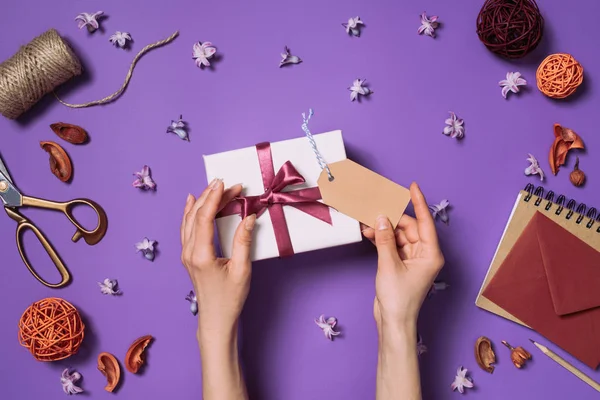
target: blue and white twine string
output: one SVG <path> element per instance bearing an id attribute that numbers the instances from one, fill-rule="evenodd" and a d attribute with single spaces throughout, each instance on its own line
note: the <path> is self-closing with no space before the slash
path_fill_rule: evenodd
<path id="1" fill-rule="evenodd" d="M 318 162 L 321 169 L 325 169 L 327 172 L 329 181 L 333 181 L 334 177 L 319 151 L 318 151 L 316 143 L 313 136 L 310 131 L 308 127 L 308 123 L 314 113 L 312 109 L 309 109 L 308 118 L 305 113 L 302 113 L 303 122 L 302 126 L 302 130 L 304 131 L 307 138 L 316 157 Z"/>

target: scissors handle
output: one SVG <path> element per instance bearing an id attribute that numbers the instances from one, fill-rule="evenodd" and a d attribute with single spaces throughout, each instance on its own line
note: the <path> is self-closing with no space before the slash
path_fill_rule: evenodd
<path id="1" fill-rule="evenodd" d="M 70 221 L 77 229 L 72 238 L 72 242 L 76 242 L 83 237 L 85 241 L 88 245 L 95 245 L 103 238 L 106 232 L 108 223 L 106 214 L 102 207 L 93 201 L 88 199 L 77 199 L 66 202 L 57 202 L 26 196 L 22 196 L 22 206 L 26 206 L 33 207 L 50 209 L 63 212 Z M 91 207 L 97 215 L 98 218 L 97 227 L 90 231 L 86 230 L 75 218 L 72 212 L 73 206 L 80 205 Z"/>
<path id="2" fill-rule="evenodd" d="M 8 215 L 17 222 L 16 239 L 19 253 L 24 263 L 34 277 L 40 282 L 47 287 L 56 288 L 64 286 L 70 281 L 70 275 L 67 269 L 53 247 L 40 230 L 27 219 L 13 208 L 5 208 Z M 23 249 L 22 240 L 23 234 L 27 229 L 31 230 L 36 236 L 57 268 L 61 276 L 61 282 L 53 284 L 46 281 L 36 272 L 30 264 L 28 259 Z"/>

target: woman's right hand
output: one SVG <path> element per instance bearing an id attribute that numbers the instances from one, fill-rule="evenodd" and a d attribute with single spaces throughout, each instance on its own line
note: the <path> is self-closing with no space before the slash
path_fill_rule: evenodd
<path id="1" fill-rule="evenodd" d="M 388 218 L 384 216 L 377 218 L 376 229 L 368 228 L 363 228 L 363 234 L 376 245 L 378 253 L 378 269 L 376 279 L 376 297 L 374 303 L 374 315 L 379 329 L 385 324 L 415 327 L 421 306 L 439 272 L 444 264 L 444 258 L 439 246 L 435 225 L 426 200 L 417 184 L 413 183 L 410 188 L 410 192 L 415 211 L 416 219 L 405 214 L 401 218 L 397 228 L 393 229 Z"/>

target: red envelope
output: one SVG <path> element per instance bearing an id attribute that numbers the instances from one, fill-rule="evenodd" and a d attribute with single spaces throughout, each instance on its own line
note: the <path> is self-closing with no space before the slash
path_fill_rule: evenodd
<path id="1" fill-rule="evenodd" d="M 600 362 L 600 253 L 541 213 L 537 211 L 482 294 L 487 298 L 587 365 L 595 369 Z"/>

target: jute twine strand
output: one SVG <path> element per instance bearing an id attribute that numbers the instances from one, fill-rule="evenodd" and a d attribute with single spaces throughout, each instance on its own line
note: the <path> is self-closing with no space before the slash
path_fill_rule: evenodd
<path id="1" fill-rule="evenodd" d="M 81 108 L 108 103 L 118 98 L 126 88 L 132 76 L 135 67 L 138 61 L 144 54 L 153 49 L 162 46 L 171 42 L 178 36 L 179 32 L 175 31 L 172 35 L 165 39 L 146 46 L 137 54 L 131 64 L 123 85 L 115 92 L 107 96 L 102 99 L 81 104 L 73 104 L 67 103 L 62 100 L 54 93 L 58 101 L 67 106 L 73 108 Z"/>
<path id="2" fill-rule="evenodd" d="M 538 67 L 536 74 L 537 88 L 544 94 L 551 98 L 562 99 L 567 97 L 574 93 L 583 81 L 583 67 L 570 54 L 560 53 L 547 56 Z"/>
<path id="3" fill-rule="evenodd" d="M 57 86 L 82 73 L 80 62 L 69 46 L 59 35 L 56 30 L 50 29 L 24 46 L 11 58 L 0 64 L 0 113 L 9 119 L 15 119 L 32 106 L 46 94 L 50 92 Z"/>
<path id="4" fill-rule="evenodd" d="M 32 304 L 23 314 L 19 322 L 19 340 L 22 346 L 26 347 L 38 361 L 55 361 L 69 357 L 77 352 L 84 338 L 84 325 L 78 312 L 75 307 L 64 299 L 56 298 L 46 298 Z"/>
<path id="5" fill-rule="evenodd" d="M 491 51 L 503 57 L 511 59 L 523 57 L 537 46 L 541 40 L 544 26 L 544 21 L 535 0 L 486 0 L 477 18 L 477 33 L 482 43 Z"/>

